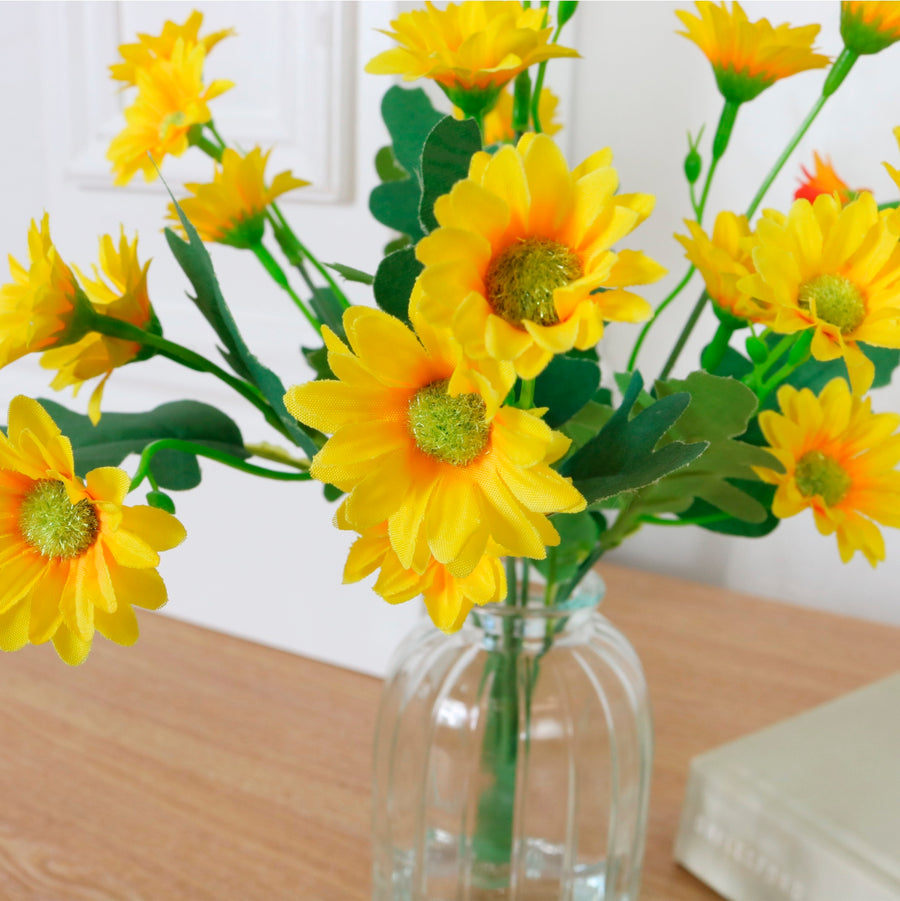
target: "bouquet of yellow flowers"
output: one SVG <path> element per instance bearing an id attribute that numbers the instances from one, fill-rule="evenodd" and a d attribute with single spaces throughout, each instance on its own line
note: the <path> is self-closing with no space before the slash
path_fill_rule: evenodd
<path id="1" fill-rule="evenodd" d="M 746 538 L 769 534 L 785 518 L 811 509 L 819 532 L 834 536 L 844 562 L 859 552 L 874 566 L 886 556 L 879 526 L 900 526 L 900 415 L 873 411 L 869 390 L 888 383 L 900 359 L 900 211 L 846 185 L 819 156 L 791 207 L 758 211 L 768 188 L 811 124 L 860 59 L 900 41 L 900 14 L 895 3 L 842 2 L 843 50 L 833 62 L 813 48 L 818 29 L 751 21 L 739 6 L 704 2 L 677 14 L 687 36 L 708 58 L 724 103 L 714 132 L 690 136 L 684 166 L 690 214 L 677 238 L 689 263 L 677 286 L 654 310 L 640 292 L 667 271 L 644 251 L 620 248 L 653 212 L 652 195 L 622 190 L 609 147 L 571 166 L 554 140 L 556 99 L 543 83 L 550 60 L 579 55 L 558 42 L 578 4 L 465 1 L 400 14 L 387 33 L 393 46 L 368 62 L 367 72 L 433 82 L 440 92 L 394 84 L 384 96 L 381 112 L 391 140 L 374 159 L 380 181 L 368 203 L 388 242 L 375 273 L 321 261 L 279 208 L 279 198 L 308 184 L 288 171 L 267 178 L 268 149 L 230 144 L 214 123 L 213 102 L 233 84 L 204 78 L 205 59 L 231 31 L 202 35 L 200 13 L 122 46 L 111 76 L 130 92 L 124 128 L 107 150 L 116 184 L 159 178 L 167 157 L 200 151 L 212 158 L 210 182 L 189 184 L 169 205 L 166 241 L 222 351 L 217 361 L 171 339 L 153 309 L 135 238 L 105 236 L 92 273 L 66 263 L 51 240 L 48 215 L 30 225 L 27 262 L 10 261 L 11 280 L 0 288 L 0 366 L 39 353 L 56 390 L 96 380 L 85 416 L 22 396 L 14 398 L 0 443 L 0 649 L 50 642 L 67 664 L 85 661 L 96 631 L 122 645 L 137 640 L 135 606 L 156 609 L 167 601 L 158 556 L 185 538 L 170 493 L 198 485 L 200 458 L 265 479 L 324 482 L 337 527 L 356 534 L 344 569 L 347 582 L 377 574 L 373 590 L 391 604 L 421 597 L 435 626 L 449 634 L 496 609 L 539 606 L 559 617 L 543 631 L 535 659 L 542 663 L 577 605 L 576 593 L 601 556 L 645 525 L 687 525 Z M 519 669 L 528 638 L 503 627 L 507 642 L 488 662 L 490 705 L 479 759 L 494 781 L 479 797 L 470 857 L 503 868 L 514 856 L 513 801 L 540 668 Z M 710 189 L 742 107 L 784 77 L 826 69 L 820 95 L 744 211 L 723 210 L 707 225 Z M 246 344 L 213 267 L 208 242 L 250 251 L 322 340 L 302 350 L 312 375 L 307 383 L 289 387 Z M 154 357 L 216 377 L 256 410 L 279 443 L 248 444 L 229 415 L 197 400 L 174 400 L 143 414 L 102 412 L 104 387 L 118 368 Z M 645 337 L 698 272 L 704 284 L 667 360 L 655 362 L 649 380 L 636 366 Z M 693 372 L 681 379 L 670 375 L 702 312 L 710 307 L 718 323 Z M 610 326 L 611 340 L 631 342 L 630 365 L 619 373 L 604 367 L 595 348 Z M 346 280 L 369 286 L 374 304 L 352 305 L 341 285 Z M 642 843 L 636 838 L 628 869 L 626 892 L 635 892 Z M 119 465 L 137 455 L 131 476 Z"/>

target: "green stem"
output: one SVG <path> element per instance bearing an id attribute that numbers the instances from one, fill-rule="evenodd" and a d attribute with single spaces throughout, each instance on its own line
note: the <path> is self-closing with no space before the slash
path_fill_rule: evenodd
<path id="1" fill-rule="evenodd" d="M 709 296 L 705 288 L 699 298 L 673 348 L 659 377 L 660 379 L 664 379 L 668 376 L 675 364 L 701 314 L 704 307 Z"/>
<path id="2" fill-rule="evenodd" d="M 858 58 L 856 54 L 845 47 L 833 65 L 823 86 L 822 93 L 800 125 L 797 131 L 774 164 L 748 207 L 746 215 L 748 219 L 752 217 L 772 183 L 829 98 L 837 89 L 849 73 Z"/>
<path id="3" fill-rule="evenodd" d="M 317 332 L 321 334 L 321 324 L 291 287 L 286 275 L 277 262 L 261 242 L 251 248 L 258 259 L 273 279 L 288 295 L 304 316 L 309 323 Z"/>
<path id="4" fill-rule="evenodd" d="M 293 264 L 297 255 L 290 251 L 294 251 L 299 254 L 301 258 L 307 260 L 326 282 L 341 305 L 345 310 L 351 306 L 350 302 L 326 268 L 299 239 L 294 232 L 276 203 L 271 203 L 270 208 L 279 221 L 280 229 L 276 229 L 276 237 L 286 256 Z M 288 249 L 282 242 L 282 237 L 288 237 Z"/>
<path id="5" fill-rule="evenodd" d="M 720 158 L 713 157 L 707 175 L 700 201 L 696 211 L 698 225 L 702 220 L 710 188 L 714 174 Z"/>
<path id="6" fill-rule="evenodd" d="M 227 146 L 226 142 L 215 126 L 214 120 L 210 119 L 205 125 L 206 127 L 215 138 L 222 150 L 224 150 Z"/>
<path id="7" fill-rule="evenodd" d="M 521 582 L 519 588 L 519 605 L 523 607 L 527 607 L 529 594 L 529 562 L 528 558 L 522 558 L 522 571 Z"/>
<path id="8" fill-rule="evenodd" d="M 189 143 L 204 152 L 215 161 L 220 163 L 222 158 L 223 149 L 212 142 L 204 136 L 199 128 L 191 131 L 189 138 Z"/>
<path id="9" fill-rule="evenodd" d="M 507 595 L 504 603 L 515 605 L 517 596 L 517 578 L 515 564 L 516 558 L 511 556 L 506 556 L 505 561 L 507 584 Z"/>
<path id="10" fill-rule="evenodd" d="M 517 407 L 524 410 L 531 409 L 534 405 L 535 383 L 536 379 L 526 379 L 521 381 L 519 394 L 517 402 Z"/>
<path id="11" fill-rule="evenodd" d="M 721 363 L 729 344 L 730 339 L 735 329 L 725 322 L 720 321 L 714 337 L 701 354 L 701 366 L 706 372 L 714 373 Z"/>
<path id="12" fill-rule="evenodd" d="M 234 390 L 262 412 L 267 422 L 281 434 L 290 440 L 291 436 L 263 394 L 253 385 L 235 377 L 205 357 L 183 346 L 121 320 L 95 313 L 91 322 L 92 330 L 107 336 L 137 343 L 145 347 L 150 347 L 161 355 L 194 371 L 204 372 L 214 375 Z"/>
<path id="13" fill-rule="evenodd" d="M 137 469 L 129 487 L 129 492 L 135 490 L 146 476 L 150 481 L 152 486 L 156 487 L 149 468 L 153 457 L 159 452 L 165 450 L 174 450 L 211 459 L 243 472 L 266 478 L 283 481 L 311 481 L 310 472 L 288 472 L 273 470 L 248 463 L 238 457 L 223 451 L 182 439 L 164 438 L 152 442 L 145 446 L 141 454 Z"/>
<path id="14" fill-rule="evenodd" d="M 628 362 L 627 371 L 634 371 L 638 355 L 646 337 L 650 329 L 659 316 L 676 297 L 687 284 L 696 270 L 694 265 L 691 265 L 682 279 L 656 309 L 652 317 L 643 327 L 635 344 Z"/>

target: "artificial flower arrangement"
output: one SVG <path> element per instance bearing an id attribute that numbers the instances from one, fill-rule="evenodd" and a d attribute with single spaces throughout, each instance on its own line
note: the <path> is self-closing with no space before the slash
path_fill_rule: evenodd
<path id="1" fill-rule="evenodd" d="M 116 183 L 158 178 L 167 156 L 200 151 L 212 158 L 211 179 L 169 204 L 166 240 L 221 348 L 222 360 L 211 359 L 165 335 L 153 307 L 135 238 L 102 236 L 99 263 L 89 273 L 67 263 L 51 240 L 47 214 L 28 231 L 28 263 L 10 260 L 11 280 L 0 288 L 0 366 L 37 353 L 57 390 L 96 380 L 85 416 L 22 396 L 13 399 L 0 445 L 0 650 L 50 642 L 69 665 L 86 660 L 96 631 L 125 646 L 139 637 L 134 607 L 155 609 L 167 602 L 158 556 L 185 538 L 170 492 L 197 486 L 200 458 L 266 479 L 324 482 L 337 527 L 356 534 L 344 571 L 347 582 L 377 574 L 373 590 L 391 604 L 422 597 L 434 626 L 450 634 L 495 605 L 523 607 L 532 581 L 541 583 L 541 605 L 562 612 L 598 559 L 644 525 L 689 525 L 746 538 L 769 534 L 782 519 L 810 509 L 819 532 L 834 536 L 844 562 L 859 552 L 874 566 L 886 556 L 879 526 L 900 526 L 900 414 L 873 411 L 869 390 L 888 383 L 900 359 L 900 212 L 848 187 L 819 155 L 789 208 L 758 211 L 768 188 L 816 116 L 862 57 L 900 41 L 900 12 L 893 2 L 842 2 L 843 50 L 833 62 L 812 47 L 819 29 L 750 21 L 740 6 L 699 2 L 695 12 L 678 11 L 683 32 L 708 57 L 724 103 L 712 139 L 690 138 L 684 166 L 691 215 L 676 235 L 689 264 L 679 283 L 654 311 L 639 292 L 666 272 L 645 252 L 618 248 L 653 211 L 654 197 L 621 189 L 608 147 L 571 167 L 554 141 L 556 99 L 543 84 L 549 61 L 578 54 L 558 42 L 578 4 L 465 1 L 401 14 L 386 33 L 395 45 L 368 62 L 369 73 L 432 80 L 449 101 L 439 110 L 421 88 L 393 85 L 384 96 L 382 114 L 391 139 L 374 161 L 381 182 L 370 195 L 370 212 L 393 234 L 373 275 L 345 263 L 324 265 L 288 222 L 277 200 L 307 184 L 288 171 L 266 178 L 269 150 L 231 146 L 216 127 L 210 104 L 233 84 L 204 80 L 204 60 L 231 31 L 202 35 L 200 13 L 122 46 L 111 76 L 131 92 L 125 127 L 108 148 Z M 779 80 L 807 70 L 826 70 L 820 96 L 744 211 L 722 210 L 709 226 L 706 200 L 741 108 Z M 207 242 L 251 252 L 322 340 L 304 352 L 311 381 L 287 388 L 245 343 L 213 268 Z M 224 412 L 195 400 L 174 400 L 142 415 L 102 411 L 104 386 L 119 368 L 153 356 L 217 377 L 260 413 L 275 439 L 251 445 Z M 496 662 L 483 755 L 496 776 L 495 811 L 480 802 L 476 844 L 491 860 L 509 860 L 519 720 L 504 696 L 517 694 L 518 670 Z M 660 313 L 681 296 L 697 273 L 704 285 L 670 354 L 653 382 L 636 370 L 638 352 Z M 707 305 L 719 322 L 694 371 L 684 379 L 669 374 Z M 610 373 L 595 348 L 610 326 L 609 340 L 631 342 L 629 369 Z M 341 280 L 369 285 L 374 305 L 351 305 Z M 138 457 L 132 476 L 119 466 L 131 454 Z"/>
<path id="2" fill-rule="evenodd" d="M 611 150 L 603 148 L 571 169 L 552 138 L 555 98 L 542 85 L 549 60 L 578 55 L 557 41 L 578 4 L 540 5 L 465 3 L 401 14 L 388 33 L 397 45 L 369 62 L 367 72 L 434 80 L 453 106 L 440 112 L 421 89 L 393 86 L 384 97 L 383 113 L 392 141 L 375 159 L 381 182 L 369 198 L 372 214 L 396 234 L 374 276 L 342 265 L 325 266 L 291 228 L 276 199 L 307 184 L 288 171 L 266 180 L 267 151 L 230 148 L 214 124 L 210 103 L 233 85 L 203 79 L 204 59 L 230 31 L 200 36 L 201 14 L 125 45 L 111 76 L 136 92 L 108 153 L 117 183 L 156 178 L 167 156 L 202 150 L 214 160 L 212 179 L 170 205 L 167 240 L 223 350 L 224 361 L 213 361 L 165 337 L 150 300 L 136 239 L 102 237 L 99 264 L 90 274 L 67 264 L 51 240 L 47 214 L 29 230 L 27 264 L 11 260 L 11 281 L 0 288 L 0 364 L 37 352 L 58 389 L 98 379 L 84 418 L 51 403 L 15 398 L 0 451 L 3 518 L 0 648 L 51 641 L 69 664 L 84 661 L 96 631 L 124 645 L 138 637 L 133 606 L 159 608 L 167 594 L 156 569 L 160 553 L 185 537 L 168 490 L 194 486 L 199 456 L 270 479 L 325 481 L 338 527 L 357 532 L 344 575 L 354 581 L 377 571 L 376 592 L 393 604 L 421 595 L 437 627 L 458 630 L 473 605 L 516 600 L 532 566 L 545 579 L 547 604 L 563 603 L 598 558 L 644 524 L 686 523 L 743 537 L 767 534 L 784 518 L 811 508 L 820 532 L 834 535 L 844 561 L 859 551 L 874 565 L 885 556 L 878 524 L 898 526 L 900 417 L 872 411 L 868 390 L 889 380 L 900 348 L 900 220 L 893 206 L 848 189 L 821 158 L 790 209 L 757 211 L 767 188 L 810 123 L 862 55 L 881 52 L 900 37 L 900 16 L 892 3 L 841 3 L 843 51 L 833 63 L 812 48 L 818 28 L 750 22 L 741 8 L 707 3 L 677 16 L 712 66 L 725 105 L 707 154 L 694 139 L 684 161 L 693 217 L 678 235 L 691 267 L 655 312 L 635 289 L 663 277 L 664 269 L 643 252 L 614 249 L 652 213 L 652 196 L 620 192 Z M 708 191 L 741 107 L 783 77 L 828 67 L 820 98 L 743 213 L 722 210 L 710 228 L 703 223 Z M 216 242 L 253 252 L 323 339 L 305 352 L 316 378 L 289 389 L 245 345 L 203 243 Z M 246 443 L 227 415 L 194 401 L 174 402 L 145 415 L 101 413 L 103 387 L 117 368 L 155 355 L 219 378 L 256 408 L 290 451 Z M 648 385 L 633 364 L 647 331 L 698 270 L 705 286 L 658 380 Z M 694 373 L 682 380 L 668 374 L 707 303 L 720 322 Z M 617 340 L 634 340 L 631 372 L 603 372 L 595 347 L 611 323 Z M 377 307 L 350 305 L 339 284 L 341 278 L 369 283 Z M 130 452 L 141 456 L 132 477 L 117 467 Z M 125 503 L 147 481 L 146 504 Z M 286 267 L 268 249 L 273 238 Z"/>

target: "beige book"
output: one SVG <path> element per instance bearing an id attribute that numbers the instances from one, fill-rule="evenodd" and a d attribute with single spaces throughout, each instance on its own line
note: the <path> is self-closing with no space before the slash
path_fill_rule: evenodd
<path id="1" fill-rule="evenodd" d="M 900 673 L 694 758 L 692 762 L 675 851 L 677 861 L 730 901 L 900 901 Z"/>

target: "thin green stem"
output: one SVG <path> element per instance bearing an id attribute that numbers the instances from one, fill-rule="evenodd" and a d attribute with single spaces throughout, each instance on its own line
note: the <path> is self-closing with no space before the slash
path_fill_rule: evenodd
<path id="1" fill-rule="evenodd" d="M 534 405 L 535 383 L 535 379 L 526 379 L 521 381 L 519 394 L 516 406 L 520 409 L 531 409 Z"/>
<path id="2" fill-rule="evenodd" d="M 206 127 L 214 137 L 222 149 L 223 150 L 227 147 L 227 143 L 217 129 L 215 125 L 214 120 L 210 119 L 205 125 Z"/>
<path id="3" fill-rule="evenodd" d="M 151 348 L 161 355 L 194 371 L 205 372 L 215 376 L 234 390 L 262 412 L 267 422 L 281 434 L 291 440 L 291 436 L 274 410 L 256 386 L 235 377 L 205 357 L 190 349 L 124 321 L 95 313 L 91 321 L 92 330 L 110 337 L 138 343 L 143 346 Z"/>
<path id="4" fill-rule="evenodd" d="M 698 224 L 701 223 L 708 197 L 714 174 L 720 159 L 713 157 L 709 168 L 699 204 L 696 211 Z"/>
<path id="5" fill-rule="evenodd" d="M 344 309 L 350 308 L 350 302 L 326 268 L 297 237 L 276 203 L 272 203 L 270 207 L 278 219 L 282 229 L 288 234 L 297 251 L 312 265 L 329 286 Z"/>
<path id="6" fill-rule="evenodd" d="M 519 606 L 526 607 L 528 603 L 529 593 L 529 572 L 530 564 L 528 558 L 522 558 L 522 571 L 521 580 L 519 588 Z"/>
<path id="7" fill-rule="evenodd" d="M 660 315 L 666 308 L 678 295 L 687 284 L 696 270 L 694 265 L 691 265 L 682 279 L 656 309 L 652 317 L 643 327 L 634 346 L 628 362 L 628 371 L 634 371 L 638 355 L 646 337 L 650 329 Z"/>
<path id="8" fill-rule="evenodd" d="M 284 271 L 261 242 L 251 248 L 258 259 L 272 278 L 288 295 L 304 316 L 309 323 L 317 332 L 321 334 L 321 324 L 308 308 L 301 298 L 296 293 L 291 286 Z"/>
<path id="9" fill-rule="evenodd" d="M 505 601 L 506 604 L 515 606 L 517 598 L 517 580 L 515 564 L 516 558 L 508 555 L 505 559 L 507 586 L 507 595 Z"/>
<path id="10" fill-rule="evenodd" d="M 717 370 L 724 356 L 735 328 L 726 322 L 720 321 L 713 339 L 701 353 L 701 366 L 706 371 L 712 373 Z"/>
<path id="11" fill-rule="evenodd" d="M 668 376 L 675 364 L 701 314 L 709 296 L 706 290 L 704 289 L 690 315 L 664 366 L 659 378 L 664 379 Z"/>
<path id="12" fill-rule="evenodd" d="M 197 147 L 217 162 L 221 162 L 223 149 L 209 140 L 201 132 L 199 128 L 191 132 L 189 139 L 190 144 Z"/>
<path id="13" fill-rule="evenodd" d="M 155 489 L 156 485 L 149 468 L 153 457 L 159 452 L 165 450 L 174 450 L 211 459 L 238 470 L 261 477 L 283 481 L 311 481 L 310 472 L 288 472 L 273 470 L 248 463 L 241 458 L 223 451 L 193 442 L 180 439 L 164 438 L 152 442 L 145 446 L 141 454 L 137 469 L 129 487 L 129 492 L 135 490 L 146 476 Z"/>

